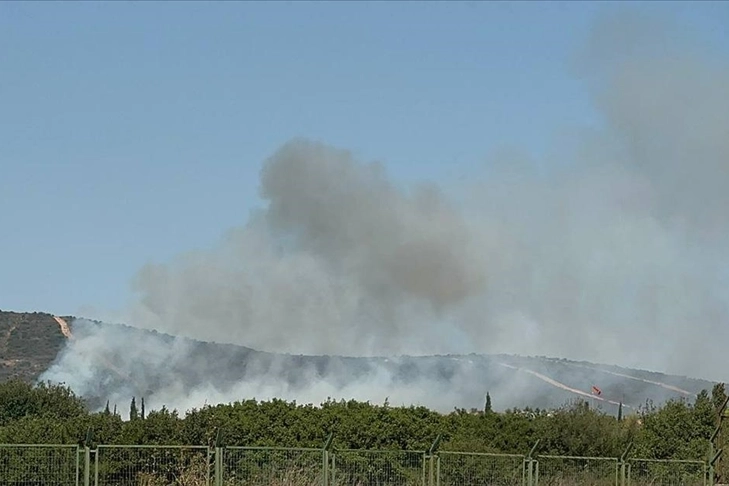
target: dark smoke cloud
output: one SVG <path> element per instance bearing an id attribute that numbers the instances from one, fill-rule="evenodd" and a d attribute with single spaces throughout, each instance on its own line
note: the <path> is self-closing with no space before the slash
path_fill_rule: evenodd
<path id="1" fill-rule="evenodd" d="M 402 300 L 420 300 L 437 311 L 458 303 L 481 290 L 485 279 L 483 263 L 478 261 L 476 249 L 470 246 L 474 240 L 461 216 L 452 210 L 435 187 L 420 187 L 411 195 L 404 194 L 388 182 L 382 166 L 359 164 L 347 153 L 319 144 L 296 141 L 285 146 L 266 163 L 262 175 L 262 195 L 270 203 L 266 216 L 271 228 L 280 231 L 283 237 L 291 236 L 298 249 L 324 259 L 332 272 L 346 275 L 361 286 L 368 296 L 393 308 Z"/>
<path id="2" fill-rule="evenodd" d="M 623 15 L 602 20 L 580 54 L 579 68 L 602 118 L 602 126 L 578 132 L 554 170 L 540 174 L 526 157 L 490 160 L 488 176 L 459 190 L 466 207 L 456 208 L 438 187 L 425 186 L 406 191 L 389 180 L 383 165 L 357 160 L 347 151 L 306 140 L 290 141 L 265 161 L 261 174 L 261 194 L 266 207 L 252 214 L 245 226 L 230 231 L 216 249 L 187 254 L 170 263 L 145 266 L 134 283 L 140 297 L 127 322 L 199 339 L 237 343 L 269 351 L 355 355 L 463 352 L 506 352 L 560 356 L 725 379 L 715 367 L 722 364 L 729 333 L 729 224 L 729 63 L 677 34 L 668 23 Z"/>
<path id="3" fill-rule="evenodd" d="M 170 265 L 147 266 L 140 274 L 136 285 L 143 298 L 136 321 L 171 330 L 200 338 L 239 342 L 273 351 L 313 353 L 385 354 L 432 349 L 439 339 L 432 331 L 451 309 L 484 292 L 487 268 L 476 236 L 462 216 L 449 206 L 436 187 L 421 187 L 407 194 L 388 181 L 382 166 L 357 162 L 349 153 L 318 143 L 297 139 L 285 145 L 263 164 L 260 192 L 269 205 L 264 211 L 257 213 L 245 227 L 231 233 L 217 250 L 188 256 Z"/>

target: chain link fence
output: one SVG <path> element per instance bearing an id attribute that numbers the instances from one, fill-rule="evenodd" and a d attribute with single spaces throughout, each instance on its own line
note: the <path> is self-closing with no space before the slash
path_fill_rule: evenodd
<path id="1" fill-rule="evenodd" d="M 83 459 L 79 447 L 75 446 L 53 445 L 0 445 L 0 484 L 7 486 L 39 486 L 43 485 L 66 486 L 75 486 L 79 484 Z"/>
<path id="2" fill-rule="evenodd" d="M 618 485 L 620 481 L 619 462 L 617 458 L 586 457 L 568 456 L 539 455 L 536 462 L 536 483 L 540 486 L 611 486 Z"/>
<path id="3" fill-rule="evenodd" d="M 331 486 L 425 486 L 426 480 L 426 465 L 423 451 L 357 450 L 339 450 L 332 454 L 331 471 Z"/>
<path id="4" fill-rule="evenodd" d="M 322 449 L 288 448 L 228 447 L 220 450 L 222 454 L 222 467 L 221 476 L 223 486 L 322 486 L 323 479 L 325 455 Z"/>
<path id="5" fill-rule="evenodd" d="M 441 486 L 471 486 L 487 484 L 497 486 L 519 486 L 526 483 L 526 471 L 525 455 L 481 453 L 471 453 L 444 451 L 439 453 L 439 460 L 438 475 Z"/>
<path id="6" fill-rule="evenodd" d="M 542 455 L 536 457 L 521 455 L 442 451 L 427 454 L 421 451 L 373 450 L 342 450 L 259 447 L 150 446 L 100 445 L 95 449 L 63 445 L 0 445 L 0 486 L 23 486 L 474 486 L 478 485 L 519 486 L 710 486 L 708 462 L 696 460 L 662 460 L 631 458 L 624 462 L 616 458 Z"/>
<path id="7" fill-rule="evenodd" d="M 211 452 L 207 447 L 185 446 L 125 446 L 99 445 L 93 456 L 93 486 L 211 486 Z"/>
<path id="8" fill-rule="evenodd" d="M 628 484 L 632 486 L 704 486 L 709 484 L 708 469 L 704 461 L 674 460 L 629 459 L 628 464 Z"/>

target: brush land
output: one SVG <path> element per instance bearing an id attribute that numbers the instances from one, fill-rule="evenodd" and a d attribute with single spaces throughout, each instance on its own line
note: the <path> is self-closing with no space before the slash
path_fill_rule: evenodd
<path id="1" fill-rule="evenodd" d="M 334 389 L 369 380 L 379 372 L 386 372 L 395 386 L 438 384 L 432 390 L 432 394 L 446 396 L 447 407 L 441 407 L 441 412 L 458 408 L 481 408 L 487 391 L 494 395 L 494 409 L 531 407 L 545 409 L 557 408 L 575 399 L 590 398 L 594 405 L 615 416 L 621 402 L 631 411 L 648 402 L 660 404 L 672 399 L 693 399 L 702 390 L 711 390 L 715 383 L 705 380 L 635 369 L 542 357 L 525 357 L 509 355 L 482 355 L 412 356 L 360 358 L 332 356 L 308 356 L 268 353 L 241 346 L 196 341 L 126 326 L 87 321 L 75 321 L 73 316 L 65 316 L 77 335 L 106 331 L 114 345 L 88 357 L 88 366 L 94 368 L 93 386 L 81 393 L 92 409 L 100 409 L 116 390 L 124 390 L 125 401 L 132 395 L 151 398 L 173 380 L 182 393 L 190 393 L 205 385 L 239 399 L 254 398 L 250 396 L 236 396 L 236 386 L 243 380 L 260 380 L 282 383 L 293 393 L 306 391 L 312 379 L 325 379 Z M 58 361 L 67 342 L 53 316 L 45 313 L 21 313 L 0 311 L 0 382 L 15 378 L 32 384 Z M 121 354 L 138 352 L 135 345 L 118 346 L 119 342 L 153 344 L 154 349 L 167 354 L 163 362 L 153 366 L 145 365 L 144 355 L 129 357 Z M 593 386 L 600 387 L 600 397 L 589 398 Z M 555 381 L 573 391 L 558 387 L 543 378 Z M 185 350 L 184 359 L 176 359 L 182 346 Z M 94 356 L 103 356 L 103 362 L 94 362 Z M 574 389 L 588 395 L 579 395 Z"/>
<path id="2" fill-rule="evenodd" d="M 2 364 L 0 390 L 0 443 L 76 444 L 83 440 L 88 430 L 93 430 L 93 444 L 213 445 L 220 432 L 227 446 L 321 447 L 325 437 L 333 432 L 335 449 L 426 450 L 438 434 L 444 438 L 440 450 L 524 454 L 539 440 L 539 454 L 550 455 L 618 457 L 631 442 L 635 445 L 632 456 L 653 459 L 706 459 L 710 437 L 717 425 L 717 412 L 726 395 L 723 384 L 653 372 L 536 357 L 498 356 L 441 356 L 400 358 L 391 370 L 407 382 L 419 373 L 432 373 L 447 381 L 452 374 L 454 364 L 466 359 L 478 364 L 473 375 L 487 382 L 490 368 L 517 372 L 496 364 L 505 362 L 514 367 L 524 367 L 581 389 L 609 376 L 629 403 L 643 401 L 633 408 L 597 408 L 591 403 L 535 377 L 530 395 L 548 407 L 528 403 L 499 412 L 491 407 L 491 396 L 478 407 L 455 407 L 447 414 L 420 406 L 397 406 L 350 400 L 330 400 L 314 405 L 276 399 L 260 401 L 247 396 L 231 403 L 202 406 L 181 414 L 164 406 L 145 410 L 143 393 L 123 403 L 98 404 L 104 400 L 104 387 L 115 387 L 113 373 L 94 396 L 78 396 L 68 386 L 34 382 L 55 362 L 67 342 L 52 314 L 0 312 L 0 357 Z M 323 356 L 281 356 L 236 346 L 189 341 L 198 371 L 191 377 L 180 368 L 180 380 L 191 388 L 201 379 L 215 380 L 220 387 L 233 380 L 230 369 L 245 373 L 247 361 L 277 363 L 282 377 L 294 383 L 302 378 L 296 371 L 311 366 L 321 370 L 338 369 L 342 379 L 367 372 L 374 363 L 382 364 L 394 361 L 386 358 L 347 358 Z M 117 325 L 117 331 L 173 344 L 176 337 Z M 691 391 L 691 397 L 671 390 L 670 386 Z M 602 395 L 618 393 L 606 387 Z M 659 398 L 660 403 L 651 402 L 650 393 Z M 726 474 L 726 466 L 720 465 L 719 473 Z M 111 326 L 100 322 L 85 325 Z M 719 436 L 720 445 L 727 440 Z"/>
<path id="3" fill-rule="evenodd" d="M 263 401 L 247 400 L 190 410 L 184 417 L 165 408 L 147 411 L 142 400 L 135 398 L 127 405 L 129 419 L 123 419 L 118 409 L 107 408 L 100 412 L 90 412 L 83 400 L 66 387 L 58 385 L 32 385 L 14 380 L 0 384 L 0 443 L 76 444 L 82 441 L 89 429 L 93 431 L 91 447 L 98 444 L 189 445 L 213 446 L 220 434 L 224 446 L 269 446 L 321 448 L 327 434 L 334 433 L 334 450 L 342 452 L 342 458 L 350 457 L 343 451 L 356 449 L 404 451 L 426 451 L 438 434 L 443 437 L 440 451 L 457 451 L 526 454 L 539 439 L 538 455 L 618 457 L 630 443 L 634 443 L 633 458 L 705 460 L 709 439 L 716 425 L 718 409 L 726 398 L 724 385 L 716 385 L 711 392 L 702 391 L 694 401 L 676 400 L 659 407 L 644 407 L 637 413 L 624 417 L 614 417 L 592 408 L 585 402 L 577 402 L 549 412 L 536 409 L 510 410 L 499 414 L 486 406 L 480 410 L 455 410 L 445 415 L 422 407 L 396 407 L 351 401 L 328 401 L 317 406 L 297 404 L 280 400 Z M 115 464 L 121 473 L 144 458 L 132 449 L 119 449 Z M 313 451 L 313 470 L 322 456 Z M 720 465 L 719 474 L 727 474 L 725 467 Z M 564 459 L 554 466 L 564 467 Z M 699 478 L 704 469 L 698 467 Z M 720 438 L 720 447 L 727 440 Z M 551 460 L 543 458 L 545 466 Z"/>

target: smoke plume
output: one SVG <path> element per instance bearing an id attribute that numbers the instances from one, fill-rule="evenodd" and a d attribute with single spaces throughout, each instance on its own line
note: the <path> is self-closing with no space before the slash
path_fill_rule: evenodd
<path id="1" fill-rule="evenodd" d="M 578 72 L 591 91 L 602 125 L 572 130 L 572 142 L 558 149 L 560 160 L 531 161 L 527 157 L 489 158 L 484 175 L 459 188 L 428 185 L 404 188 L 389 179 L 384 165 L 360 160 L 345 150 L 302 138 L 287 143 L 263 162 L 260 184 L 264 207 L 250 215 L 244 226 L 228 231 L 216 248 L 184 254 L 172 262 L 144 266 L 133 285 L 140 298 L 127 315 L 129 324 L 196 339 L 239 344 L 270 352 L 364 356 L 474 352 L 548 355 L 654 369 L 725 380 L 714 368 L 723 363 L 725 343 L 729 342 L 729 222 L 729 63 L 673 32 L 671 25 L 624 14 L 599 21 L 579 57 Z M 263 375 L 245 375 L 223 397 L 204 387 L 195 389 L 196 401 L 237 398 L 255 393 L 319 399 L 334 396 L 381 399 L 389 394 L 433 405 L 433 384 L 417 382 L 402 389 L 382 368 L 363 380 L 341 386 L 312 374 L 306 393 L 279 389 Z M 46 378 L 63 378 L 81 391 L 90 387 L 92 378 L 73 371 L 89 364 L 69 349 Z M 136 348 L 139 343 L 118 342 L 96 330 L 77 340 L 75 350 L 102 338 L 106 346 Z M 149 346 L 128 355 L 153 367 L 165 362 Z M 191 392 L 183 399 L 168 387 L 165 401 L 188 404 Z M 176 360 L 186 360 L 186 347 L 175 349 Z M 450 395 L 448 408 L 459 404 L 459 396 Z"/>
<path id="2" fill-rule="evenodd" d="M 453 210 L 436 188 L 424 187 L 407 194 L 389 183 L 381 166 L 356 162 L 349 153 L 319 143 L 297 140 L 285 145 L 263 164 L 260 194 L 269 202 L 266 210 L 254 215 L 246 226 L 230 233 L 215 251 L 187 255 L 172 264 L 146 266 L 140 273 L 135 285 L 142 297 L 134 322 L 202 339 L 239 343 L 270 351 L 311 353 L 382 354 L 435 350 L 444 336 L 437 332 L 452 310 L 485 291 L 487 268 L 478 235 L 457 211 Z"/>

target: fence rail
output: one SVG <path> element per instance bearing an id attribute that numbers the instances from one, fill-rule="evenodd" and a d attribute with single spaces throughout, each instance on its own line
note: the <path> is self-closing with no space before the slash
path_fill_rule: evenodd
<path id="1" fill-rule="evenodd" d="M 387 486 L 470 486 L 483 485 L 506 486 L 706 486 L 711 484 L 710 463 L 697 460 L 658 460 L 652 459 L 503 454 L 437 451 L 437 443 L 428 451 L 374 450 L 330 450 L 331 438 L 323 448 L 307 448 L 100 445 L 93 448 L 63 445 L 0 445 L 0 484 L 10 486 Z"/>

